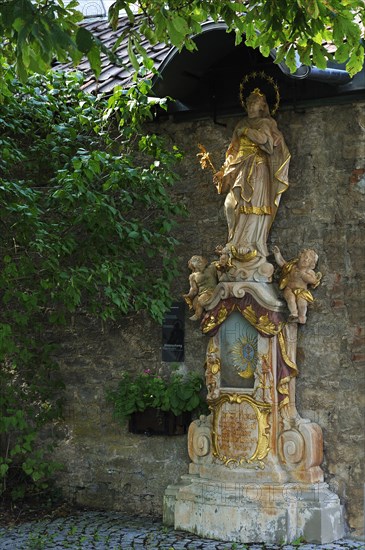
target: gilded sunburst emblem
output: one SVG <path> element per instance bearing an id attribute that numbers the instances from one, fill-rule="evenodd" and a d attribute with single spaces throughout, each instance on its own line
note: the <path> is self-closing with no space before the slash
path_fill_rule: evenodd
<path id="1" fill-rule="evenodd" d="M 230 352 L 233 360 L 233 364 L 239 376 L 243 378 L 249 378 L 253 376 L 255 368 L 257 364 L 257 337 L 246 335 L 236 341 L 232 346 Z"/>

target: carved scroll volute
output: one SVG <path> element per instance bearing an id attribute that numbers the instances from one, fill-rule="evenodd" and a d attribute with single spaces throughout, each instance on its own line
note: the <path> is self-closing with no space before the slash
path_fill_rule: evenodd
<path id="1" fill-rule="evenodd" d="M 202 415 L 199 420 L 196 420 L 191 423 L 189 427 L 188 438 L 188 452 L 190 458 L 194 464 L 202 464 L 212 462 L 212 456 L 211 449 L 212 451 L 211 434 L 211 416 L 206 417 Z"/>
<path id="2" fill-rule="evenodd" d="M 285 430 L 279 435 L 279 454 L 282 462 L 295 480 L 313 483 L 323 481 L 323 473 L 320 467 L 319 467 L 323 459 L 323 440 L 322 431 L 319 425 L 300 419 L 297 425 L 291 429 Z"/>

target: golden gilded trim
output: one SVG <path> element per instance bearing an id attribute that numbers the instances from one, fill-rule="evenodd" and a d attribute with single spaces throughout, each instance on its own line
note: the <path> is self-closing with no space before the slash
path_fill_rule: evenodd
<path id="1" fill-rule="evenodd" d="M 218 326 L 227 318 L 228 314 L 228 313 L 227 309 L 223 306 L 220 310 L 218 314 L 217 319 L 215 319 L 214 315 L 209 316 L 209 320 L 205 325 L 202 331 L 203 333 L 207 333 L 209 332 L 217 326 Z"/>
<path id="2" fill-rule="evenodd" d="M 210 370 L 214 376 L 215 375 L 218 374 L 218 373 L 220 370 L 221 369 L 220 362 L 217 361 L 217 362 L 210 366 Z"/>
<path id="3" fill-rule="evenodd" d="M 217 345 L 214 340 L 214 337 L 211 337 L 209 341 L 207 351 L 208 354 L 218 353 L 219 351 L 219 349 Z"/>
<path id="4" fill-rule="evenodd" d="M 281 410 L 281 409 L 289 404 L 289 398 L 288 396 L 286 397 L 280 402 L 279 406 L 279 410 Z"/>
<path id="5" fill-rule="evenodd" d="M 281 323 L 277 326 L 269 319 L 268 314 L 263 315 L 258 318 L 252 306 L 250 305 L 245 308 L 242 312 L 243 316 L 259 331 L 264 334 L 272 336 L 276 335 L 281 333 L 283 327 L 283 323 Z"/>
<path id="6" fill-rule="evenodd" d="M 254 155 L 251 165 L 250 173 L 247 179 L 249 181 L 252 174 L 253 169 L 254 165 L 260 164 L 267 161 L 267 156 L 265 152 L 261 149 L 259 145 L 253 142 L 248 136 L 248 131 L 252 129 L 250 126 L 246 126 L 239 140 L 239 147 L 235 159 L 241 161 L 242 161 L 253 155 Z"/>
<path id="7" fill-rule="evenodd" d="M 292 289 L 292 291 L 297 298 L 300 298 L 305 300 L 310 303 L 312 303 L 314 302 L 314 298 L 312 294 L 309 290 L 301 288 L 296 288 L 298 289 Z"/>
<path id="8" fill-rule="evenodd" d="M 289 390 L 288 385 L 290 381 L 290 376 L 286 376 L 279 381 L 278 385 L 281 389 L 280 391 L 282 394 L 289 395 Z"/>
<path id="9" fill-rule="evenodd" d="M 193 303 L 191 298 L 187 296 L 183 295 L 183 297 L 185 301 L 189 308 L 189 310 L 192 310 L 193 308 Z"/>
<path id="10" fill-rule="evenodd" d="M 288 182 L 281 179 L 278 175 L 282 170 L 286 164 L 290 161 L 291 157 L 290 153 L 283 163 L 275 173 L 274 175 L 275 179 L 285 186 L 285 188 L 277 192 L 274 200 L 274 204 L 278 207 L 280 202 L 280 196 L 287 190 L 289 186 Z"/>
<path id="11" fill-rule="evenodd" d="M 256 325 L 257 321 L 257 317 L 252 305 L 250 305 L 245 308 L 242 313 L 245 318 L 253 325 Z"/>
<path id="12" fill-rule="evenodd" d="M 280 394 L 285 396 L 283 400 L 279 403 L 279 410 L 281 409 L 289 403 L 289 387 L 290 377 L 286 377 L 282 379 L 278 382 L 278 384 L 277 389 Z"/>
<path id="13" fill-rule="evenodd" d="M 240 213 L 244 214 L 265 215 L 272 215 L 272 207 L 270 206 L 265 206 L 265 205 L 260 207 L 254 206 L 248 206 L 244 205 L 240 207 Z"/>
<path id="14" fill-rule="evenodd" d="M 210 154 L 202 144 L 198 144 L 198 148 L 202 151 L 195 156 L 200 157 L 199 161 L 202 169 L 204 170 L 209 168 L 210 169 L 215 173 L 217 172 L 216 168 L 215 168 L 211 159 Z"/>
<path id="15" fill-rule="evenodd" d="M 260 468 L 264 468 L 263 460 L 267 455 L 270 449 L 269 442 L 269 436 L 267 432 L 269 428 L 268 416 L 271 412 L 271 406 L 270 404 L 257 401 L 250 396 L 245 394 L 236 394 L 223 394 L 215 401 L 210 404 L 210 408 L 213 413 L 212 443 L 213 451 L 213 456 L 222 462 L 227 466 L 230 464 L 242 465 L 256 463 Z M 244 402 L 249 404 L 255 412 L 258 425 L 258 439 L 255 451 L 250 457 L 244 456 L 237 457 L 226 456 L 221 453 L 218 440 L 219 414 L 222 407 L 225 402 L 240 404 Z"/>
<path id="16" fill-rule="evenodd" d="M 217 361 L 217 362 L 210 366 L 210 370 L 214 376 L 215 375 L 218 374 L 218 373 L 220 370 L 221 369 L 220 362 Z"/>
<path id="17" fill-rule="evenodd" d="M 298 369 L 296 364 L 291 360 L 287 354 L 285 341 L 284 336 L 282 332 L 281 331 L 278 335 L 278 340 L 281 351 L 282 356 L 286 364 L 293 369 L 295 373 L 295 377 L 298 373 Z M 282 383 L 287 379 L 285 378 L 281 380 L 281 384 Z"/>
<path id="18" fill-rule="evenodd" d="M 244 254 L 239 253 L 234 245 L 232 245 L 231 248 L 231 252 L 233 257 L 238 260 L 244 262 L 250 261 L 256 257 L 258 253 L 257 250 L 253 250 L 248 252 Z"/>
<path id="19" fill-rule="evenodd" d="M 237 372 L 238 376 L 239 376 L 244 379 L 252 378 L 254 375 L 254 370 L 251 365 L 250 363 L 247 368 L 243 371 L 239 371 Z"/>
<path id="20" fill-rule="evenodd" d="M 273 387 L 272 380 L 270 375 L 272 372 L 271 355 L 272 357 L 272 341 L 271 338 L 268 342 L 269 346 L 269 350 L 267 354 L 258 354 L 261 362 L 261 374 L 259 370 L 257 372 L 258 382 L 254 389 L 253 396 L 255 397 L 258 390 L 262 389 L 262 401 L 266 403 L 267 402 L 266 395 L 267 390 L 269 394 L 269 400 L 270 398 L 274 401 L 272 393 Z"/>
<path id="21" fill-rule="evenodd" d="M 256 87 L 253 91 L 252 93 L 258 95 L 262 97 L 266 97 L 264 95 L 258 87 Z"/>
<path id="22" fill-rule="evenodd" d="M 241 159 L 254 154 L 264 155 L 264 154 L 258 145 L 251 140 L 248 136 L 247 133 L 252 127 L 246 126 L 243 131 L 243 133 L 240 138 L 239 144 L 239 148 L 235 159 Z"/>
<path id="23" fill-rule="evenodd" d="M 298 262 L 298 258 L 294 258 L 283 265 L 280 279 L 279 284 L 279 289 L 282 290 L 286 288 L 290 275 L 291 272 L 294 267 Z"/>
<path id="24" fill-rule="evenodd" d="M 253 378 L 258 359 L 257 348 L 257 335 L 253 336 L 246 334 L 237 339 L 230 348 L 228 353 L 232 356 L 233 366 L 237 375 L 245 379 L 248 378 Z M 251 352 L 250 356 L 244 353 L 248 348 Z"/>

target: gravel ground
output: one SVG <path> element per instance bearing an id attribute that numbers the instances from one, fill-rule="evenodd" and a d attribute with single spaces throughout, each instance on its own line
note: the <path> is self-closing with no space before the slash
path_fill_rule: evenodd
<path id="1" fill-rule="evenodd" d="M 61 518 L 27 522 L 13 527 L 0 527 L 0 550 L 59 550 L 68 548 L 74 550 L 137 550 L 141 549 L 158 550 L 242 550 L 280 550 L 312 550 L 316 549 L 329 550 L 365 550 L 365 542 L 344 539 L 331 544 L 315 545 L 295 541 L 291 544 L 279 545 L 247 544 L 207 540 L 192 534 L 171 529 L 162 525 L 161 521 L 149 518 L 124 516 L 115 512 L 91 512 L 87 511 Z"/>

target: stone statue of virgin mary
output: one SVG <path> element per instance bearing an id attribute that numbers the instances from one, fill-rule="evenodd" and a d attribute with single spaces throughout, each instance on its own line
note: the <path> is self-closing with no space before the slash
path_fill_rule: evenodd
<path id="1" fill-rule="evenodd" d="M 241 260 L 264 259 L 268 256 L 267 241 L 269 231 L 276 214 L 282 193 L 288 188 L 288 174 L 290 155 L 283 136 L 271 115 L 266 98 L 259 88 L 255 88 L 246 99 L 247 116 L 237 124 L 221 170 L 213 176 L 219 192 L 227 192 L 225 203 L 225 211 L 228 228 L 228 241 L 225 248 L 232 251 L 233 255 Z"/>

